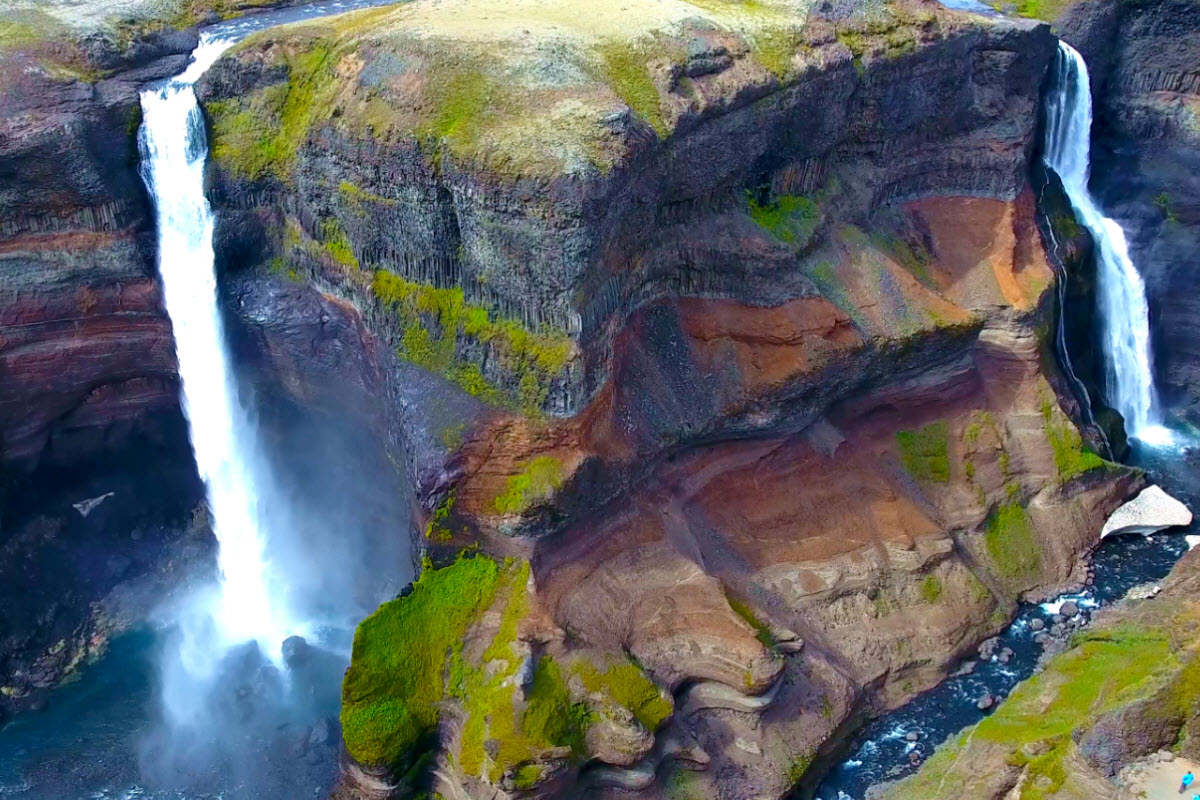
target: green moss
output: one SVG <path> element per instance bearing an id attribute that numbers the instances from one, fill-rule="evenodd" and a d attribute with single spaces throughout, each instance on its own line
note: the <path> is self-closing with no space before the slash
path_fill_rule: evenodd
<path id="1" fill-rule="evenodd" d="M 503 604 L 501 624 L 478 664 L 468 663 L 461 641 L 454 648 L 449 671 L 448 692 L 461 702 L 465 714 L 458 762 L 465 773 L 497 782 L 508 771 L 524 783 L 532 785 L 542 777 L 543 771 L 535 762 L 546 749 L 568 745 L 576 755 L 583 756 L 585 727 L 590 721 L 586 707 L 571 703 L 568 689 L 556 664 L 550 658 L 543 658 L 537 664 L 529 691 L 521 702 L 516 694 L 514 680 L 522 661 L 515 649 L 518 624 L 528 611 L 527 584 L 529 573 L 528 561 L 507 570 L 497 596 Z"/>
<path id="2" fill-rule="evenodd" d="M 650 732 L 654 732 L 673 712 L 671 701 L 663 697 L 659 689 L 637 665 L 632 663 L 617 664 L 602 671 L 588 661 L 579 660 L 572 666 L 572 673 L 577 675 L 589 692 L 604 694 L 631 711 L 639 722 Z"/>
<path id="3" fill-rule="evenodd" d="M 1056 468 L 1060 482 L 1065 482 L 1094 469 L 1105 467 L 1107 463 L 1101 457 L 1084 447 L 1081 435 L 1070 421 L 1059 412 L 1048 396 L 1043 395 L 1041 405 L 1044 432 L 1053 451 Z"/>
<path id="4" fill-rule="evenodd" d="M 527 562 L 508 586 L 511 592 L 502 624 L 478 667 L 466 664 L 460 646 L 455 652 L 451 669 L 450 692 L 462 702 L 466 716 L 461 741 L 459 763 L 465 773 L 497 782 L 507 771 L 513 773 L 515 780 L 529 788 L 543 777 L 546 768 L 535 762 L 547 749 L 568 746 L 574 757 L 581 760 L 586 754 L 586 731 L 594 719 L 585 704 L 572 702 L 569 690 L 555 661 L 547 656 L 539 660 L 523 703 L 518 701 L 513 681 L 521 662 L 511 649 L 516 640 L 516 624 L 506 624 L 514 604 L 520 607 L 519 615 L 525 613 L 523 577 L 528 578 Z"/>
<path id="5" fill-rule="evenodd" d="M 968 573 L 968 589 L 971 599 L 977 603 L 988 602 L 992 600 L 992 594 L 985 584 L 973 573 Z"/>
<path id="6" fill-rule="evenodd" d="M 287 80 L 243 97 L 209 103 L 206 108 L 213 122 L 212 154 L 215 161 L 235 174 L 254 180 L 271 177 L 284 182 L 289 181 L 297 154 L 315 124 L 328 118 L 334 106 L 333 97 L 337 89 L 334 68 L 337 58 L 330 42 L 313 40 L 298 48 L 282 48 L 278 51 L 288 74 Z"/>
<path id="7" fill-rule="evenodd" d="M 1166 221 L 1178 223 L 1179 219 L 1174 209 L 1171 199 L 1167 193 L 1162 192 L 1154 197 L 1154 203 L 1158 209 L 1162 212 Z"/>
<path id="8" fill-rule="evenodd" d="M 522 562 L 516 573 L 515 578 L 506 586 L 509 592 L 498 631 L 492 643 L 483 655 L 484 662 L 513 658 L 513 653 L 508 649 L 510 643 L 516 641 L 518 624 L 528 613 L 529 601 L 527 588 L 530 575 L 530 566 L 528 562 Z"/>
<path id="9" fill-rule="evenodd" d="M 804 751 L 794 756 L 789 763 L 785 776 L 787 783 L 792 786 L 798 785 L 807 772 L 814 759 L 814 754 L 810 751 Z"/>
<path id="10" fill-rule="evenodd" d="M 466 303 L 461 287 L 442 289 L 405 280 L 385 270 L 374 273 L 372 290 L 378 301 L 397 315 L 403 330 L 400 351 L 402 357 L 449 379 L 471 394 L 489 403 L 516 408 L 528 414 L 537 414 L 548 397 L 551 385 L 566 367 L 572 353 L 572 342 L 567 334 L 549 329 L 533 332 L 511 319 L 494 319 L 486 308 Z M 476 363 L 461 360 L 457 355 L 459 339 L 469 339 L 490 345 L 498 366 L 517 387 L 511 396 L 488 381 Z"/>
<path id="11" fill-rule="evenodd" d="M 847 292 L 834 264 L 828 261 L 820 261 L 805 270 L 808 276 L 815 284 L 822 296 L 839 309 L 848 314 L 859 327 L 864 329 L 868 327 L 866 319 L 859 308 L 851 299 Z"/>
<path id="12" fill-rule="evenodd" d="M 514 776 L 514 785 L 517 790 L 527 790 L 536 786 L 546 772 L 546 766 L 539 764 L 531 763 L 520 766 L 517 770 Z"/>
<path id="13" fill-rule="evenodd" d="M 750 216 L 755 222 L 781 240 L 800 248 L 809 242 L 819 223 L 820 216 L 818 203 L 810 197 L 798 195 L 784 195 L 769 204 L 760 205 L 751 192 L 747 196 Z"/>
<path id="14" fill-rule="evenodd" d="M 413 761 L 426 738 L 434 731 L 445 690 L 442 679 L 449 651 L 460 642 L 481 611 L 491 603 L 501 573 L 495 561 L 479 556 L 460 559 L 451 566 L 435 570 L 427 563 L 408 596 L 386 603 L 359 625 L 354 638 L 351 663 L 343 682 L 341 720 L 346 748 L 360 764 L 396 766 Z"/>
<path id="15" fill-rule="evenodd" d="M 919 590 L 923 601 L 930 604 L 936 604 L 941 598 L 943 591 L 942 583 L 937 576 L 929 575 L 922 580 Z"/>
<path id="16" fill-rule="evenodd" d="M 1015 0 L 1016 12 L 1019 16 L 1052 22 L 1057 19 L 1069 4 L 1071 0 Z M 1013 3 L 1013 0 L 987 0 L 988 4 L 999 11 L 1006 11 L 1008 6 Z"/>
<path id="17" fill-rule="evenodd" d="M 456 496 L 454 492 L 450 492 L 442 500 L 435 509 L 426 527 L 425 538 L 435 541 L 442 542 L 448 541 L 454 536 L 446 523 L 455 504 Z"/>
<path id="18" fill-rule="evenodd" d="M 767 28 L 753 34 L 751 41 L 751 52 L 764 67 L 782 81 L 792 73 L 795 56 L 803 41 L 800 30 L 786 26 Z"/>
<path id="19" fill-rule="evenodd" d="M 934 259 L 924 244 L 919 242 L 915 244 L 898 236 L 881 233 L 874 233 L 871 238 L 875 247 L 888 255 L 912 274 L 925 287 L 935 291 L 940 290 L 928 268 Z"/>
<path id="20" fill-rule="evenodd" d="M 937 421 L 929 424 L 915 431 L 898 431 L 895 436 L 902 463 L 907 472 L 920 482 L 948 483 L 950 478 L 950 469 L 948 453 L 948 424 L 944 421 Z"/>
<path id="21" fill-rule="evenodd" d="M 322 239 L 328 255 L 336 262 L 354 270 L 359 269 L 359 262 L 354 253 L 346 231 L 336 219 L 329 219 L 322 224 Z"/>
<path id="22" fill-rule="evenodd" d="M 618 97 L 636 114 L 650 124 L 660 138 L 665 138 L 669 133 L 661 108 L 661 100 L 658 89 L 650 75 L 647 63 L 651 57 L 651 47 L 639 47 L 623 42 L 611 41 L 597 47 L 603 79 Z"/>
<path id="23" fill-rule="evenodd" d="M 449 450 L 455 450 L 461 446 L 463 442 L 466 429 L 466 423 L 460 423 L 444 428 L 440 433 L 439 437 L 442 444 Z"/>
<path id="24" fill-rule="evenodd" d="M 531 507 L 552 497 L 564 482 L 563 464 L 560 460 L 542 455 L 524 463 L 521 472 L 508 478 L 503 492 L 495 498 L 493 504 L 496 511 L 504 515 L 522 513 Z"/>
<path id="25" fill-rule="evenodd" d="M 756 632 L 756 637 L 765 647 L 772 649 L 776 646 L 776 642 L 769 626 L 760 619 L 747 604 L 727 592 L 726 597 L 731 609 L 745 620 Z"/>
<path id="26" fill-rule="evenodd" d="M 876 618 L 883 618 L 891 614 L 895 610 L 894 605 L 886 589 L 881 587 L 870 597 L 874 609 Z"/>
<path id="27" fill-rule="evenodd" d="M 1025 509 L 1019 502 L 1012 501 L 999 507 L 988 517 L 985 527 L 985 543 L 987 551 L 994 565 L 1003 576 L 1014 579 L 1028 579 L 1036 576 L 1041 564 L 1041 551 Z"/>
<path id="28" fill-rule="evenodd" d="M 352 205 L 360 208 L 367 205 L 395 206 L 398 201 L 368 192 L 348 181 L 342 180 L 339 185 L 339 194 L 343 200 Z"/>

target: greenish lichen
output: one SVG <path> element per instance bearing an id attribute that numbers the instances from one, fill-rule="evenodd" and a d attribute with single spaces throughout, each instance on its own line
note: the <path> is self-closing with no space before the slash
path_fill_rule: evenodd
<path id="1" fill-rule="evenodd" d="M 924 578 L 921 583 L 919 589 L 922 600 L 929 604 L 935 604 L 940 600 L 943 593 L 943 587 L 939 578 L 934 575 L 929 575 Z"/>
<path id="2" fill-rule="evenodd" d="M 948 452 L 948 423 L 942 419 L 914 431 L 897 431 L 895 437 L 902 464 L 908 473 L 919 482 L 930 483 L 948 483 L 950 478 L 950 468 Z"/>
<path id="3" fill-rule="evenodd" d="M 783 241 L 801 248 L 810 241 L 820 221 L 820 214 L 818 202 L 810 197 L 799 195 L 783 195 L 766 204 L 760 204 L 752 193 L 748 193 L 747 198 L 749 215 L 761 227 Z"/>
<path id="4" fill-rule="evenodd" d="M 1041 549 L 1032 529 L 1032 524 L 1024 507 L 1015 499 L 995 509 L 985 523 L 985 541 L 986 549 L 997 571 L 1006 578 L 1027 580 L 1036 577 L 1041 566 Z"/>
<path id="5" fill-rule="evenodd" d="M 493 505 L 497 513 L 504 515 L 521 514 L 533 506 L 550 499 L 566 480 L 562 461 L 552 457 L 542 456 L 530 460 L 523 465 L 520 472 L 508 477 L 504 491 L 494 499 Z"/>
<path id="6" fill-rule="evenodd" d="M 1102 458 L 1085 447 L 1080 434 L 1074 426 L 1056 407 L 1048 395 L 1043 395 L 1041 401 L 1044 433 L 1053 451 L 1055 464 L 1060 482 L 1065 482 L 1094 469 L 1106 467 L 1107 463 Z"/>
<path id="7" fill-rule="evenodd" d="M 726 597 L 731 609 L 745 620 L 754 630 L 757 638 L 766 648 L 773 649 L 776 645 L 776 641 L 769 625 L 763 622 L 754 612 L 749 605 L 730 593 L 726 592 Z"/>
<path id="8" fill-rule="evenodd" d="M 400 356 L 449 379 L 471 394 L 491 404 L 514 408 L 531 415 L 538 414 L 548 397 L 552 385 L 566 367 L 574 348 L 568 334 L 549 329 L 533 332 L 511 319 L 495 319 L 486 307 L 466 303 L 461 287 L 442 289 L 405 280 L 388 271 L 380 270 L 374 273 L 372 291 L 381 304 L 397 315 L 402 329 Z M 477 364 L 460 358 L 457 351 L 461 339 L 487 344 L 495 355 L 498 366 L 516 388 L 509 394 L 487 380 Z"/>
<path id="9" fill-rule="evenodd" d="M 384 604 L 358 626 L 354 640 L 351 663 L 343 682 L 341 720 L 346 749 L 359 763 L 392 767 L 413 764 L 436 726 L 445 692 L 443 676 L 450 651 L 459 644 L 480 613 L 491 603 L 502 572 L 498 564 L 486 557 L 459 558 L 453 565 L 436 570 L 427 562 L 409 595 Z"/>
<path id="10" fill-rule="evenodd" d="M 603 671 L 588 661 L 579 660 L 572 664 L 571 673 L 578 677 L 589 692 L 603 694 L 631 711 L 640 724 L 651 732 L 655 732 L 674 710 L 672 704 L 638 665 L 629 662 L 612 665 Z"/>

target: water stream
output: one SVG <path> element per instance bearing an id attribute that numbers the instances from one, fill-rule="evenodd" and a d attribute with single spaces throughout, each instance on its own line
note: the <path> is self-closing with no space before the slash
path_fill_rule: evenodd
<path id="1" fill-rule="evenodd" d="M 1154 383 L 1148 306 L 1144 283 L 1131 259 L 1125 232 L 1118 223 L 1104 215 L 1089 192 L 1092 101 L 1087 66 L 1081 55 L 1067 43 L 1060 41 L 1055 63 L 1055 82 L 1046 106 L 1044 160 L 1058 175 L 1080 221 L 1090 231 L 1096 250 L 1097 272 L 1097 296 L 1105 371 L 1105 393 L 1109 404 L 1123 416 L 1129 436 L 1166 444 L 1171 434 L 1162 426 L 1162 415 Z"/>

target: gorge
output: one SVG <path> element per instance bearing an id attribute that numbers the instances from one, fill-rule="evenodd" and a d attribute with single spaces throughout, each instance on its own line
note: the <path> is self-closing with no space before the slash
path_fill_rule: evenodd
<path id="1" fill-rule="evenodd" d="M 950 10 L 931 3 L 664 3 L 584 9 L 539 1 L 422 0 L 314 19 L 301 7 L 215 22 L 200 36 L 147 26 L 116 46 L 75 34 L 49 42 L 1 37 L 0 254 L 13 277 L 4 307 L 4 568 L 13 585 L 0 627 L 1 705 L 14 718 L 0 733 L 0 783 L 16 796 L 663 797 L 852 797 L 915 768 L 905 747 L 852 777 L 844 754 L 864 722 L 908 733 L 924 708 L 964 706 L 920 730 L 920 754 L 971 721 L 980 685 L 998 700 L 1033 668 L 1043 641 L 1058 652 L 1076 621 L 1032 643 L 1039 602 L 1070 590 L 1073 604 L 1114 603 L 1132 584 L 1163 576 L 1184 548 L 1178 537 L 1110 540 L 1087 568 L 1105 518 L 1147 484 L 1147 474 L 1103 458 L 1123 454 L 1194 507 L 1187 463 L 1187 349 L 1167 348 L 1154 287 L 1137 270 L 1162 239 L 1104 217 L 1117 120 L 1189 157 L 1188 130 L 1146 122 L 1165 107 L 1176 121 L 1190 108 L 1186 74 L 1146 78 L 1122 58 L 1148 50 L 1119 36 L 1200 36 L 1190 6 L 1073 5 L 1057 23 L 1089 63 L 1037 21 Z M 140 126 L 147 195 L 139 195 L 136 157 L 106 172 L 61 169 L 129 145 Z M 1001 630 L 1014 656 L 982 660 L 974 677 L 944 679 Z M 123 342 L 135 318 L 169 344 L 116 350 L 95 337 Z M 1163 236 L 1195 224 L 1191 195 L 1179 191 Z M 1089 188 L 1092 65 L 1100 156 Z M 1112 87 L 1149 87 L 1149 101 L 1104 99 Z M 58 574 L 66 600 L 49 604 L 39 576 Z M 191 4 L 212 22 L 245 8 Z"/>

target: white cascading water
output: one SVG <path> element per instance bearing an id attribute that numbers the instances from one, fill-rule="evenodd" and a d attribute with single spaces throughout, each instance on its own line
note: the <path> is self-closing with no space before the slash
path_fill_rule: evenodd
<path id="1" fill-rule="evenodd" d="M 158 258 L 166 307 L 172 323 L 182 384 L 182 401 L 197 466 L 206 486 L 213 528 L 219 544 L 219 586 L 214 595 L 194 604 L 180 620 L 182 666 L 194 677 L 212 674 L 217 659 L 232 645 L 256 640 L 269 657 L 278 654 L 279 644 L 289 631 L 285 614 L 274 590 L 266 554 L 268 518 L 262 505 L 270 480 L 260 458 L 256 432 L 237 395 L 218 304 L 213 245 L 214 216 L 204 193 L 204 172 L 207 150 L 203 118 L 192 85 L 232 43 L 228 40 L 208 39 L 200 42 L 186 71 L 164 84 L 141 93 L 143 120 L 140 136 L 143 178 L 154 202 L 158 233 Z"/>
<path id="2" fill-rule="evenodd" d="M 1089 230 L 1095 244 L 1098 268 L 1097 291 L 1104 349 L 1105 377 L 1109 403 L 1123 416 L 1129 435 L 1156 444 L 1171 438 L 1163 426 L 1153 376 L 1148 306 L 1144 283 L 1130 257 L 1125 233 L 1118 223 L 1103 214 L 1088 191 L 1092 105 L 1088 69 L 1082 56 L 1071 46 L 1061 41 L 1056 61 L 1056 89 L 1049 99 L 1046 117 L 1045 163 L 1057 173 L 1080 220 Z"/>

